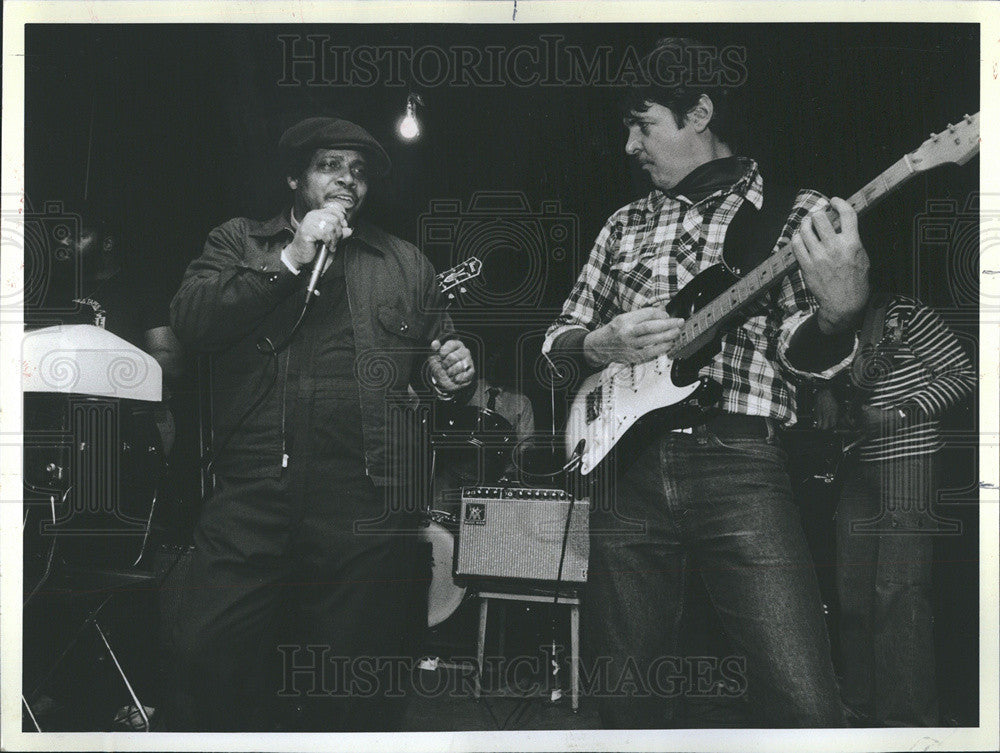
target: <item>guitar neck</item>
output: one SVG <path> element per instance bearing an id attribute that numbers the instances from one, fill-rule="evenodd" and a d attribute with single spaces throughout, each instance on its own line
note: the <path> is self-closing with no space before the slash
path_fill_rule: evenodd
<path id="1" fill-rule="evenodd" d="M 780 283 L 784 276 L 797 267 L 797 260 L 789 242 L 785 242 L 779 249 L 715 299 L 694 313 L 685 323 L 678 338 L 679 346 L 673 357 L 681 360 L 691 357 L 713 340 L 718 329 L 733 319 L 743 307 L 764 295 Z M 917 172 L 909 154 L 903 157 L 853 195 L 846 200 L 860 216 L 910 179 Z M 839 227 L 839 218 L 832 206 L 827 206 L 826 213 L 835 227 Z"/>

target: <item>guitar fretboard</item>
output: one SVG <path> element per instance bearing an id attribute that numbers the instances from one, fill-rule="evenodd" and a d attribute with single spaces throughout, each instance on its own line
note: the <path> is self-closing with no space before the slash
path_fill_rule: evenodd
<path id="1" fill-rule="evenodd" d="M 798 265 L 790 243 L 786 241 L 779 249 L 720 295 L 696 312 L 685 322 L 678 337 L 678 348 L 674 353 L 675 359 L 685 359 L 691 357 L 712 340 L 718 328 L 733 318 L 741 308 L 765 294 L 781 281 L 783 277 Z M 907 181 L 918 171 L 915 165 L 919 158 L 909 153 L 899 160 L 846 200 L 859 216 Z M 825 211 L 835 226 L 839 225 L 836 211 L 829 206 Z"/>

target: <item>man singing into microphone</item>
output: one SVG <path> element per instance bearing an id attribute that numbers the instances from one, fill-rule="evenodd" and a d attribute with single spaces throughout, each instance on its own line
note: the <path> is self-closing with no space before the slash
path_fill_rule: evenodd
<path id="1" fill-rule="evenodd" d="M 206 503 L 194 537 L 195 548 L 175 624 L 165 626 L 177 655 L 178 684 L 172 728 L 223 731 L 267 728 L 262 711 L 268 667 L 284 668 L 277 693 L 293 698 L 301 713 L 294 722 L 310 730 L 393 730 L 399 727 L 412 640 L 424 625 L 429 569 L 412 534 L 414 504 L 401 505 L 390 408 L 409 386 L 443 400 L 468 399 L 475 374 L 469 349 L 451 336 L 451 320 L 440 310 L 434 270 L 426 258 L 413 246 L 358 218 L 372 179 L 386 174 L 391 164 L 382 146 L 360 126 L 336 118 L 310 118 L 288 129 L 279 140 L 292 206 L 264 223 L 237 217 L 210 232 L 202 255 L 191 263 L 171 307 L 173 328 L 184 344 L 213 356 L 215 491 Z M 310 276 L 321 258 L 324 262 L 306 314 L 287 347 L 281 347 L 301 315 Z M 292 624 L 294 633 L 275 636 L 273 627 Z"/>

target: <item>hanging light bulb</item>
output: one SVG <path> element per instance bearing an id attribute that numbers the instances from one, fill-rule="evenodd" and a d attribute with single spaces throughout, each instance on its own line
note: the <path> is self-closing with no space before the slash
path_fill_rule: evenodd
<path id="1" fill-rule="evenodd" d="M 423 106 L 424 103 L 419 95 L 414 93 L 410 93 L 407 98 L 405 113 L 398 123 L 397 127 L 399 135 L 406 140 L 412 140 L 416 138 L 420 135 L 420 124 L 416 116 L 416 111 L 417 105 Z"/>

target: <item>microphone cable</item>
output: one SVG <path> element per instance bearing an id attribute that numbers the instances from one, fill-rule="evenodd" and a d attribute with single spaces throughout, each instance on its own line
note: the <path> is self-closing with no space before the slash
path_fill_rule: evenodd
<path id="1" fill-rule="evenodd" d="M 202 457 L 201 462 L 206 471 L 212 474 L 214 461 L 229 444 L 237 432 L 249 417 L 258 409 L 274 388 L 280 368 L 278 358 L 278 354 L 289 346 L 303 323 L 313 297 L 309 295 L 303 303 L 299 315 L 288 333 L 276 346 L 269 337 L 263 337 L 258 340 L 255 346 L 259 353 L 270 357 L 269 363 L 273 366 L 271 377 L 262 391 L 240 416 L 221 441 L 214 447 L 209 448 Z M 266 377 L 266 370 L 259 384 L 263 384 Z"/>

